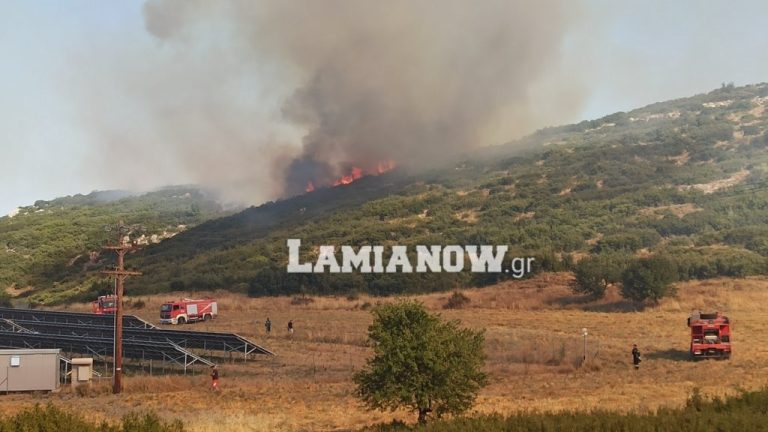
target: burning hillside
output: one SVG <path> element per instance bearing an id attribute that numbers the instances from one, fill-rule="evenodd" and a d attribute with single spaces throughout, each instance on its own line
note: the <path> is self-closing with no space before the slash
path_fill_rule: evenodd
<path id="1" fill-rule="evenodd" d="M 366 170 L 357 166 L 352 166 L 346 173 L 341 175 L 330 182 L 326 181 L 320 182 L 316 180 L 308 180 L 306 184 L 305 193 L 313 192 L 318 187 L 333 187 L 351 184 L 362 177 L 380 175 L 389 171 L 395 168 L 396 164 L 394 160 L 387 160 L 376 163 L 375 168 Z"/>

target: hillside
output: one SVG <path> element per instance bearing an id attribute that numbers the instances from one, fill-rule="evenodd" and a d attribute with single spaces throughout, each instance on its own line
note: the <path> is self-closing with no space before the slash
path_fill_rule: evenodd
<path id="1" fill-rule="evenodd" d="M 666 102 L 573 125 L 542 130 L 513 144 L 489 150 L 445 168 L 418 174 L 392 172 L 384 176 L 367 178 L 348 186 L 319 191 L 275 203 L 269 203 L 199 227 L 144 251 L 134 261 L 147 274 L 128 285 L 137 292 L 226 288 L 258 295 L 308 291 L 321 293 L 363 291 L 380 294 L 428 291 L 496 282 L 497 277 L 473 278 L 472 274 L 372 275 L 285 275 L 284 267 L 287 259 L 286 238 L 301 238 L 307 250 L 322 244 L 508 244 L 521 255 L 538 255 L 539 270 L 561 270 L 583 255 L 619 251 L 637 255 L 665 251 L 678 256 L 687 277 L 737 276 L 765 272 L 768 246 L 766 175 L 768 171 L 768 117 L 765 113 L 768 88 L 765 84 L 738 88 L 727 86 L 704 95 Z"/>
<path id="2" fill-rule="evenodd" d="M 85 195 L 75 195 L 47 201 L 36 201 L 33 205 L 19 208 L 10 215 L 0 218 L 0 286 L 13 296 L 28 296 L 43 301 L 54 298 L 51 293 L 65 287 L 78 286 L 95 281 L 99 287 L 104 281 L 92 271 L 100 268 L 111 259 L 101 254 L 101 246 L 116 234 L 106 231 L 120 220 L 131 227 L 133 239 L 143 245 L 150 245 L 172 237 L 210 218 L 227 214 L 215 200 L 194 187 L 170 187 L 139 195 L 124 191 L 98 191 Z"/>
<path id="3" fill-rule="evenodd" d="M 432 291 L 496 283 L 505 275 L 441 274 L 352 274 L 286 275 L 287 238 L 301 238 L 306 256 L 315 253 L 318 245 L 404 244 L 507 244 L 515 256 L 536 256 L 537 270 L 557 271 L 570 268 L 576 260 L 591 254 L 623 254 L 633 256 L 664 253 L 675 257 L 681 279 L 758 274 L 765 272 L 768 253 L 768 188 L 768 134 L 768 84 L 734 88 L 731 84 L 706 94 L 661 103 L 572 125 L 544 129 L 515 142 L 478 152 L 449 166 L 420 173 L 393 171 L 377 177 L 366 177 L 346 186 L 326 189 L 244 210 L 240 213 L 209 221 L 131 256 L 130 263 L 145 272 L 143 277 L 130 280 L 126 288 L 136 294 L 178 290 L 227 289 L 256 295 L 365 292 L 380 294 Z M 65 295 L 91 295 L 98 288 L 82 282 L 90 275 L 72 275 Z"/>

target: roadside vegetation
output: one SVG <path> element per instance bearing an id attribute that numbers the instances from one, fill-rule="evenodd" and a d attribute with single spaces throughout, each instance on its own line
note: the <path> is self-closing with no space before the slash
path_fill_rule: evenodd
<path id="1" fill-rule="evenodd" d="M 184 432 L 185 430 L 182 422 L 178 420 L 171 422 L 162 421 L 153 413 L 138 414 L 134 413 L 123 416 L 119 423 L 115 425 L 111 425 L 105 422 L 99 424 L 93 423 L 76 414 L 63 410 L 52 405 L 43 406 L 35 405 L 35 406 L 11 416 L 0 416 L 0 432 Z"/>
<path id="2" fill-rule="evenodd" d="M 402 423 L 375 426 L 364 430 L 370 432 L 471 432 L 475 431 L 494 432 L 556 432 L 566 430 L 576 432 L 622 431 L 627 432 L 712 432 L 768 431 L 768 424 L 765 420 L 768 403 L 768 390 L 748 392 L 732 397 L 706 399 L 695 389 L 684 407 L 676 409 L 663 408 L 651 413 L 634 413 L 624 414 L 602 410 L 589 412 L 533 413 L 521 413 L 508 416 L 492 415 L 474 417 L 458 418 L 409 427 Z"/>

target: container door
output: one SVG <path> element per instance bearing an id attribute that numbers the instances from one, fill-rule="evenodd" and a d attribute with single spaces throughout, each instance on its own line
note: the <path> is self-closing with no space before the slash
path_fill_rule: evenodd
<path id="1" fill-rule="evenodd" d="M 192 317 L 193 316 L 197 316 L 198 312 L 198 305 L 196 304 L 188 304 L 187 307 L 187 312 L 188 316 Z"/>

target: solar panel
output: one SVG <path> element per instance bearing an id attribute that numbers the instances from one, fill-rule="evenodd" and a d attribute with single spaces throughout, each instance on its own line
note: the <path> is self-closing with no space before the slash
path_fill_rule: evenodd
<path id="1" fill-rule="evenodd" d="M 166 330 L 160 329 L 136 316 L 126 315 L 124 319 L 123 338 L 137 341 L 169 341 L 185 349 L 199 349 L 209 351 L 219 351 L 242 354 L 245 360 L 251 354 L 275 355 L 273 352 L 240 335 L 233 333 L 189 331 L 181 330 Z M 43 334 L 64 335 L 81 335 L 85 337 L 113 338 L 114 329 L 114 316 L 84 313 L 30 309 L 20 309 L 0 307 L 0 319 L 10 320 L 14 324 Z M 9 328 L 7 324 L 3 327 L 10 331 L 19 331 L 19 329 Z"/>
<path id="2" fill-rule="evenodd" d="M 22 320 L 52 322 L 58 323 L 73 324 L 113 325 L 115 319 L 113 315 L 101 315 L 97 314 L 31 309 L 18 309 L 14 308 L 0 307 L 0 318 L 4 318 L 14 320 Z M 125 328 L 156 328 L 152 324 L 138 317 L 131 315 L 125 315 L 123 318 L 123 324 Z"/>
<path id="3" fill-rule="evenodd" d="M 67 352 L 91 355 L 101 358 L 111 357 L 114 349 L 113 339 L 109 338 L 98 338 L 73 335 L 59 335 L 0 330 L 0 346 L 12 348 L 58 348 Z M 201 363 L 209 366 L 215 364 L 170 342 L 141 341 L 123 340 L 123 355 L 127 358 L 139 360 L 162 360 L 183 365 L 185 369 L 195 363 Z"/>
<path id="4" fill-rule="evenodd" d="M 184 348 L 212 351 L 234 352 L 248 354 L 255 354 L 274 355 L 274 353 L 234 333 L 202 332 L 153 329 L 124 328 L 123 333 L 124 340 L 144 341 L 170 341 Z M 113 325 L 93 325 L 56 323 L 17 319 L 9 321 L 22 328 L 45 334 L 68 335 L 102 338 L 113 338 L 114 330 Z"/>

